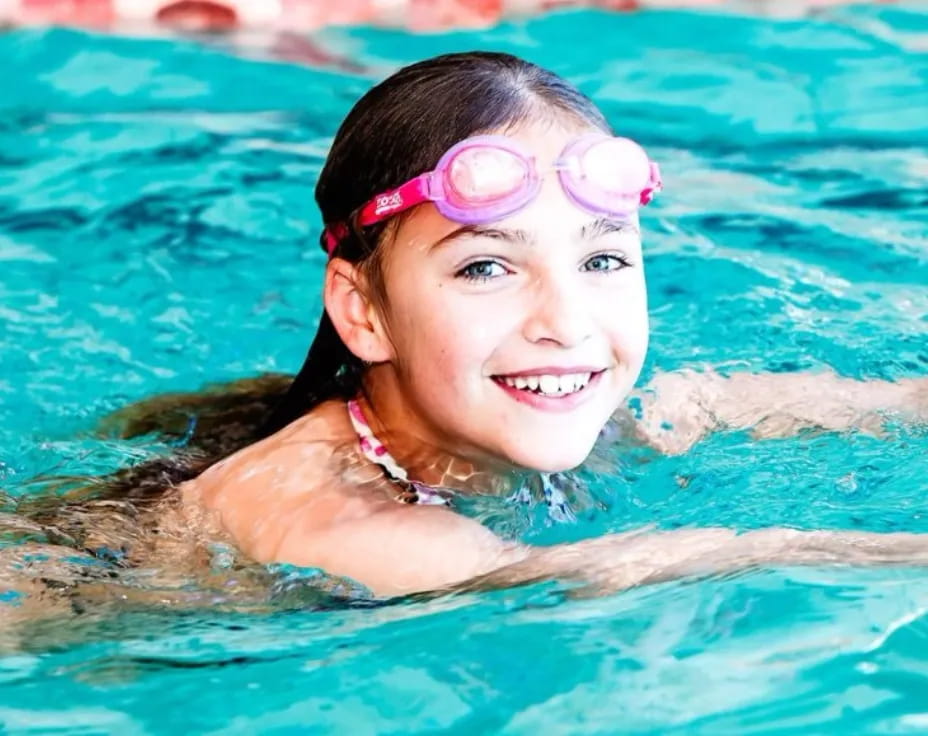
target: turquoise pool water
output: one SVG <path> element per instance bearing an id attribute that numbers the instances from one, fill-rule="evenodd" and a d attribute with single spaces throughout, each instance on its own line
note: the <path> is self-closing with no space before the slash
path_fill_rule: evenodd
<path id="1" fill-rule="evenodd" d="M 333 29 L 314 38 L 315 67 L 269 61 L 262 52 L 182 41 L 111 38 L 61 30 L 5 32 L 0 38 L 5 77 L 0 90 L 0 479 L 7 492 L 24 493 L 36 475 L 102 472 L 165 450 L 156 438 L 127 442 L 91 437 L 96 419 L 134 399 L 266 371 L 297 369 L 316 323 L 322 266 L 312 189 L 332 133 L 354 98 L 398 65 L 439 52 L 479 47 L 514 51 L 568 76 L 599 102 L 620 131 L 641 140 L 664 168 L 668 191 L 645 214 L 653 335 L 647 373 L 697 364 L 778 371 L 832 367 L 849 376 L 890 378 L 928 373 L 928 14 L 914 7 L 836 9 L 799 21 L 727 15 L 567 13 L 481 32 L 417 37 L 367 29 Z M 0 658 L 0 732 L 13 734 L 308 733 L 448 733 L 823 734 L 928 733 L 928 574 L 923 570 L 766 570 L 723 579 L 670 583 L 595 599 L 573 599 L 557 584 L 388 606 L 282 610 L 258 615 L 135 607 L 48 622 Z M 583 477 L 609 508 L 584 512 L 575 524 L 531 526 L 524 536 L 541 543 L 586 537 L 645 524 L 834 527 L 928 532 L 928 437 L 923 428 L 898 428 L 881 440 L 855 433 L 756 442 L 743 432 L 715 435 L 684 456 L 641 463 L 619 456 Z"/>

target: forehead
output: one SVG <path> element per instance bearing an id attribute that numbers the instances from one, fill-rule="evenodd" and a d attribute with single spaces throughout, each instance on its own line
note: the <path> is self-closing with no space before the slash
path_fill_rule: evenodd
<path id="1" fill-rule="evenodd" d="M 491 134 L 503 135 L 517 142 L 534 156 L 538 164 L 542 167 L 555 161 L 569 143 L 578 137 L 593 132 L 603 132 L 591 125 L 552 116 L 545 118 L 531 119 L 516 126 L 490 131 Z"/>

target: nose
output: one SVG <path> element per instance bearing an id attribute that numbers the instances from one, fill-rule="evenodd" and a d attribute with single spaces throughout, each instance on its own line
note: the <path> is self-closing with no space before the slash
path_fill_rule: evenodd
<path id="1" fill-rule="evenodd" d="M 595 323 L 592 305 L 584 292 L 579 273 L 573 274 L 561 272 L 538 275 L 533 282 L 532 306 L 523 325 L 523 335 L 531 343 L 548 343 L 562 347 L 574 347 L 592 337 Z"/>

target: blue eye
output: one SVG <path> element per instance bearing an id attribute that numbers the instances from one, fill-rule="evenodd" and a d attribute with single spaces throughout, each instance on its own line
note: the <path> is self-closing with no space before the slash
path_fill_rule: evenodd
<path id="1" fill-rule="evenodd" d="M 456 273 L 456 276 L 473 281 L 485 281 L 507 274 L 506 269 L 500 264 L 491 260 L 480 260 L 469 264 Z"/>
<path id="2" fill-rule="evenodd" d="M 590 272 L 604 272 L 617 271 L 632 265 L 628 260 L 621 256 L 610 254 L 598 254 L 587 260 L 584 264 L 582 270 Z"/>

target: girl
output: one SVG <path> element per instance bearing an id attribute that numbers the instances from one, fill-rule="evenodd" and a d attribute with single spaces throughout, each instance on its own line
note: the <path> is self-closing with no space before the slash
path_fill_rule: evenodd
<path id="1" fill-rule="evenodd" d="M 264 438 L 227 457 L 179 488 L 185 513 L 259 562 L 286 562 L 352 578 L 381 596 L 476 584 L 497 585 L 554 576 L 576 578 L 610 589 L 673 576 L 769 562 L 928 562 L 928 543 L 916 536 L 766 530 L 739 534 L 721 528 L 610 536 L 571 545 L 535 549 L 502 539 L 455 509 L 468 494 L 513 494 L 532 473 L 556 473 L 582 464 L 606 424 L 628 398 L 646 357 L 648 322 L 638 211 L 661 187 L 659 170 L 637 143 L 616 136 L 592 102 L 552 73 L 502 53 L 447 55 L 406 67 L 368 92 L 343 121 L 315 191 L 325 226 L 322 242 L 329 255 L 324 287 L 324 315 L 304 366 L 264 427 Z M 924 380 L 865 384 L 829 376 L 720 376 L 711 372 L 665 375 L 641 395 L 640 421 L 622 423 L 633 437 L 669 452 L 681 452 L 706 432 L 722 426 L 757 427 L 760 434 L 783 434 L 807 425 L 837 429 L 863 424 L 878 429 L 881 408 L 923 417 L 928 411 Z M 555 514 L 564 509 L 555 487 L 547 482 L 544 499 Z M 782 409 L 774 416 L 756 401 L 773 390 Z"/>

